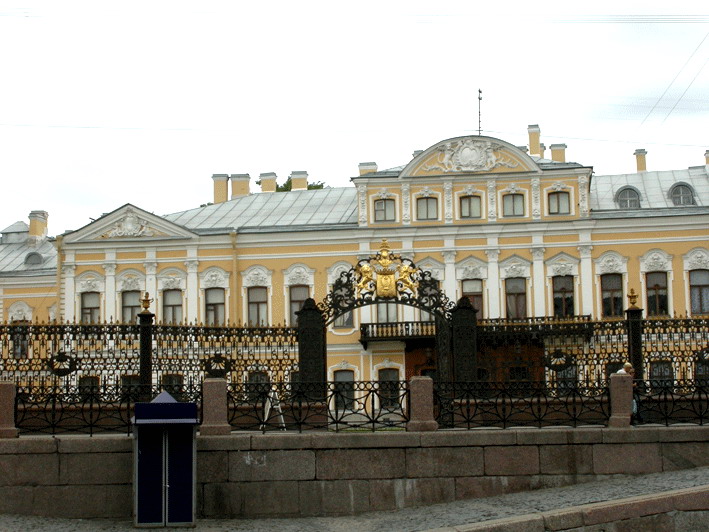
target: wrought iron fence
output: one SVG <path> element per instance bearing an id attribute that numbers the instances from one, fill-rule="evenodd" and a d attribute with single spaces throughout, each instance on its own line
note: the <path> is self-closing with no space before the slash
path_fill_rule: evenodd
<path id="1" fill-rule="evenodd" d="M 138 326 L 133 324 L 14 324 L 0 326 L 0 378 L 25 385 L 32 381 L 52 379 L 55 384 L 69 386 L 129 385 L 138 383 L 140 370 L 140 342 Z M 244 382 L 251 371 L 266 371 L 272 381 L 287 381 L 298 368 L 297 329 L 286 327 L 214 327 L 157 325 L 151 326 L 152 342 L 152 366 L 153 382 L 173 385 L 190 380 L 200 380 L 206 376 L 222 376 L 231 382 Z"/>
<path id="2" fill-rule="evenodd" d="M 93 435 L 100 433 L 131 433 L 131 419 L 136 402 L 150 400 L 162 391 L 168 391 L 177 401 L 201 403 L 201 383 L 189 382 L 185 384 L 148 387 L 133 385 L 67 386 L 44 380 L 17 387 L 15 411 L 16 426 L 20 434 L 46 434 L 73 433 Z"/>
<path id="3" fill-rule="evenodd" d="M 657 380 L 652 379 L 635 381 L 634 390 L 633 421 L 637 424 L 657 424 L 666 425 L 683 423 L 704 425 L 709 422 L 709 380 L 704 379 L 700 380 Z"/>
<path id="4" fill-rule="evenodd" d="M 440 428 L 461 428 L 531 426 L 538 427 L 555 426 L 606 425 L 610 414 L 609 390 L 605 383 L 589 382 L 585 384 L 550 386 L 542 382 L 440 382 L 434 384 L 434 407 L 436 419 Z"/>
<path id="5" fill-rule="evenodd" d="M 403 430 L 409 419 L 409 392 L 408 383 L 404 381 L 300 383 L 242 383 L 229 385 L 227 390 L 229 422 L 234 430 L 281 431 L 296 430 L 300 432 L 304 430 L 353 431 Z"/>

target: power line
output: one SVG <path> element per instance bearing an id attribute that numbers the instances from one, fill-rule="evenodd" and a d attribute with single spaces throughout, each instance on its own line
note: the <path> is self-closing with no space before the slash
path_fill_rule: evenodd
<path id="1" fill-rule="evenodd" d="M 665 117 L 662 123 L 663 124 L 672 113 L 676 107 L 693 84 L 706 65 L 709 61 L 709 57 L 707 59 L 694 77 L 685 90 L 673 106 Z"/>

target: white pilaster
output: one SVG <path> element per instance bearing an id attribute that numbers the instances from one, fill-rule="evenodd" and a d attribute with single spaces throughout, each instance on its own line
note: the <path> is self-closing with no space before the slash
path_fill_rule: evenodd
<path id="1" fill-rule="evenodd" d="M 488 258 L 488 274 L 486 286 L 487 287 L 488 317 L 493 319 L 501 317 L 500 296 L 500 277 L 498 257 L 499 259 L 500 249 L 487 249 L 485 252 Z"/>
<path id="2" fill-rule="evenodd" d="M 144 266 L 146 274 L 145 285 L 145 290 L 149 293 L 152 300 L 150 312 L 156 313 L 156 309 L 158 304 L 157 276 L 156 278 L 157 266 L 157 262 L 145 262 Z"/>
<path id="3" fill-rule="evenodd" d="M 455 258 L 458 253 L 454 250 L 444 250 L 442 253 L 445 263 L 445 278 L 443 284 L 443 289 L 448 298 L 453 301 L 457 301 L 456 271 L 455 270 Z"/>
<path id="4" fill-rule="evenodd" d="M 593 298 L 594 278 L 592 270 L 592 263 L 591 254 L 593 246 L 589 245 L 581 245 L 577 247 L 580 257 L 580 281 L 582 305 L 581 308 L 581 314 L 586 315 L 593 315 Z"/>
<path id="5" fill-rule="evenodd" d="M 105 263 L 103 267 L 105 274 L 105 305 L 106 307 L 105 314 L 107 321 L 117 321 L 119 315 L 117 312 L 116 289 L 115 275 L 116 271 L 116 263 Z"/>
<path id="6" fill-rule="evenodd" d="M 63 264 L 62 269 L 64 280 L 65 307 L 64 312 L 65 312 L 64 319 L 68 321 L 74 321 L 76 316 L 76 301 L 77 295 L 75 291 L 75 276 L 76 266 L 72 264 Z"/>
<path id="7" fill-rule="evenodd" d="M 545 294 L 544 285 L 544 258 L 545 248 L 541 247 L 534 247 L 531 251 L 533 258 L 533 276 L 532 280 L 533 284 L 532 288 L 533 292 L 534 309 L 533 311 L 535 317 L 542 317 L 546 316 Z"/>
<path id="8" fill-rule="evenodd" d="M 187 269 L 186 298 L 186 321 L 194 323 L 198 321 L 198 304 L 199 300 L 198 295 L 198 270 L 199 260 L 185 260 L 185 265 Z"/>

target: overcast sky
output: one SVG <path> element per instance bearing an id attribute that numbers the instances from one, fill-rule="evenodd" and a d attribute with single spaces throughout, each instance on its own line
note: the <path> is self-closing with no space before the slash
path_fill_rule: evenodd
<path id="1" fill-rule="evenodd" d="M 478 133 L 478 89 L 482 89 L 482 133 L 519 145 L 528 144 L 527 125 L 539 123 L 544 144 L 567 143 L 567 159 L 594 167 L 596 174 L 633 172 L 635 148 L 645 148 L 650 171 L 702 165 L 709 144 L 709 3 L 693 1 L 557 2 L 388 1 L 366 2 L 155 0 L 102 2 L 0 0 L 0 175 L 2 179 L 1 229 L 37 210 L 48 210 L 50 235 L 78 228 L 128 202 L 160 215 L 196 207 L 213 199 L 212 173 L 251 173 L 253 193 L 260 172 L 277 172 L 280 183 L 294 170 L 308 170 L 311 180 L 345 187 L 361 162 L 376 161 L 380 169 L 406 164 L 414 151 L 454 136 Z"/>

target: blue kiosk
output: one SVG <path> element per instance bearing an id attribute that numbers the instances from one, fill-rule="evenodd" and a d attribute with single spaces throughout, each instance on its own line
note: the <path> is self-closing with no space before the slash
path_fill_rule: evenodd
<path id="1" fill-rule="evenodd" d="M 161 392 L 151 403 L 136 403 L 134 419 L 134 510 L 136 527 L 195 526 L 196 488 L 196 432 L 198 421 L 196 403 L 179 403 L 168 392 Z"/>

